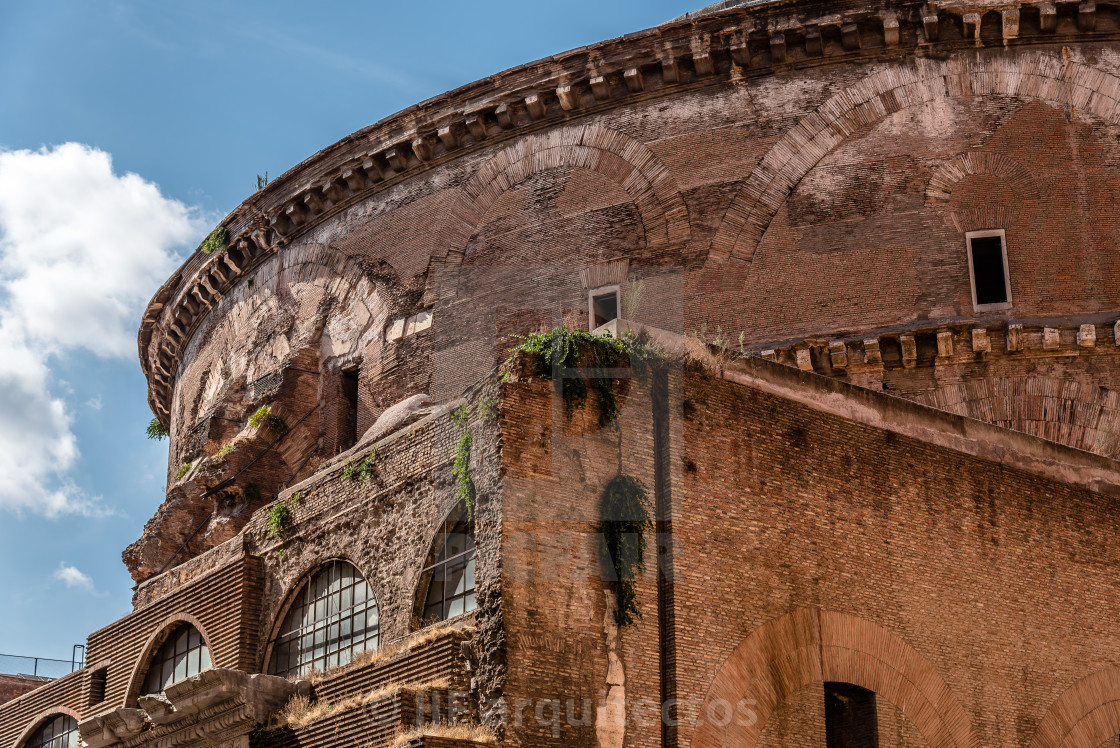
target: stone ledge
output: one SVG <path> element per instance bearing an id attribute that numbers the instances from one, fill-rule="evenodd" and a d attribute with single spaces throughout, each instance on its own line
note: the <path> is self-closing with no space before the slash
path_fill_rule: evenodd
<path id="1" fill-rule="evenodd" d="M 850 62 L 854 57 L 983 46 L 976 4 L 944 0 L 928 6 L 912 1 L 894 2 L 891 9 L 872 13 L 862 2 L 826 3 L 803 0 L 770 6 L 736 8 L 647 30 L 509 70 L 406 109 L 329 147 L 290 170 L 240 206 L 223 221 L 231 236 L 229 250 L 210 257 L 190 257 L 174 280 L 162 287 L 145 312 L 139 335 L 140 359 L 149 383 L 149 403 L 159 419 L 168 426 L 171 393 L 183 349 L 206 314 L 250 268 L 326 218 L 432 166 L 504 140 L 644 98 L 659 97 L 692 86 L 704 86 L 796 66 Z M 1102 8 L 1115 9 L 1112 3 L 1053 4 L 1044 0 L 984 4 L 984 9 L 1002 13 L 1000 45 L 1110 39 L 1110 34 L 1096 34 L 1096 18 Z M 1023 12 L 1039 19 L 1038 31 L 1026 33 L 1019 18 Z M 960 38 L 950 39 L 941 30 L 960 26 Z M 1061 20 L 1071 28 L 1059 34 Z M 157 351 L 148 350 L 154 338 Z"/>

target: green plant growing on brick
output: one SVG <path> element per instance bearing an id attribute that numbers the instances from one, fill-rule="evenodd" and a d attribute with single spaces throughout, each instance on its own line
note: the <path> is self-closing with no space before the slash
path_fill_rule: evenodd
<path id="1" fill-rule="evenodd" d="M 376 456 L 376 451 L 371 451 L 360 463 L 355 460 L 349 461 L 342 474 L 343 480 L 351 480 L 363 484 L 373 477 L 375 467 L 374 460 Z"/>
<path id="2" fill-rule="evenodd" d="M 256 175 L 256 181 L 257 187 L 255 188 L 259 191 L 269 184 L 269 174 L 267 170 L 266 170 L 263 177 L 259 174 Z"/>
<path id="3" fill-rule="evenodd" d="M 479 412 L 485 419 L 496 419 L 500 415 L 495 400 L 491 399 L 485 399 L 479 406 Z"/>
<path id="4" fill-rule="evenodd" d="M 220 460 L 223 459 L 235 451 L 236 448 L 233 442 L 226 442 L 215 454 L 215 458 Z"/>
<path id="5" fill-rule="evenodd" d="M 176 480 L 182 479 L 189 471 L 193 467 L 193 462 L 187 462 L 180 467 L 178 471 L 176 476 Z"/>
<path id="6" fill-rule="evenodd" d="M 257 429 L 263 428 L 275 435 L 279 436 L 287 432 L 289 427 L 283 418 L 274 414 L 270 404 L 265 404 L 256 410 L 249 418 L 249 424 L 252 428 Z"/>
<path id="7" fill-rule="evenodd" d="M 207 254 L 211 254 L 218 252 L 225 251 L 228 241 L 228 229 L 223 225 L 218 225 L 202 243 L 200 249 Z"/>
<path id="8" fill-rule="evenodd" d="M 467 422 L 466 411 L 465 407 L 461 407 L 454 415 L 455 422 L 464 429 L 461 435 L 457 446 L 453 463 L 453 475 L 456 482 L 459 499 L 464 503 L 469 518 L 473 518 L 476 494 L 473 480 L 470 474 L 470 461 L 473 436 Z"/>
<path id="9" fill-rule="evenodd" d="M 620 627 L 631 625 L 641 616 L 635 589 L 635 581 L 645 568 L 644 559 L 645 533 L 653 527 L 646 488 L 638 479 L 621 473 L 611 480 L 604 489 L 602 496 L 600 525 L 605 551 L 614 572 L 610 585 L 616 596 L 615 622 Z"/>
<path id="10" fill-rule="evenodd" d="M 291 507 L 287 501 L 278 501 L 269 508 L 267 518 L 267 536 L 272 539 L 280 540 L 284 540 L 287 534 L 289 528 L 291 517 Z"/>
<path id="11" fill-rule="evenodd" d="M 269 508 L 266 520 L 267 524 L 267 536 L 272 539 L 285 541 L 290 527 L 293 507 L 301 502 L 302 498 L 301 494 L 297 492 L 287 499 L 278 501 Z M 277 552 L 277 556 L 283 556 L 286 548 L 282 547 Z"/>
<path id="12" fill-rule="evenodd" d="M 168 432 L 159 419 L 154 416 L 146 427 L 146 435 L 148 439 L 152 439 L 160 441 L 168 436 Z"/>
<path id="13" fill-rule="evenodd" d="M 648 343 L 628 332 L 619 337 L 608 335 L 595 335 L 587 331 L 562 327 L 557 327 L 545 332 L 530 333 L 521 337 L 522 342 L 512 350 L 510 354 L 525 353 L 534 356 L 536 363 L 536 376 L 550 380 L 558 370 L 562 378 L 562 392 L 566 414 L 568 418 L 587 401 L 589 377 L 600 399 L 600 426 L 606 426 L 615 420 L 618 408 L 615 393 L 615 378 L 603 375 L 601 370 L 629 365 L 637 378 L 644 381 L 647 377 L 651 360 L 658 354 Z M 580 370 L 582 364 L 591 364 L 584 368 L 592 371 Z M 591 361 L 585 361 L 585 356 L 589 356 Z"/>

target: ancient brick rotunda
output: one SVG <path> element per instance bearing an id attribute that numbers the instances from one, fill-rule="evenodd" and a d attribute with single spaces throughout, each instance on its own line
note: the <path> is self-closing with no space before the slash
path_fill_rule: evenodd
<path id="1" fill-rule="evenodd" d="M 470 746 L 1078 748 L 1120 745 L 1120 55 L 1120 2 L 1028 0 L 753 0 L 721 3 L 650 29 L 511 69 L 417 105 L 327 147 L 247 199 L 154 296 L 141 322 L 138 347 L 153 410 L 170 439 L 166 497 L 124 559 L 136 582 L 133 613 L 89 636 L 87 666 L 0 705 L 0 748 Z"/>

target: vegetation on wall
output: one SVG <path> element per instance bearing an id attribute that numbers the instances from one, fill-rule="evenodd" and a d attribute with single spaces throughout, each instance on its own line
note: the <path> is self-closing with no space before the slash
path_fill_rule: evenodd
<path id="1" fill-rule="evenodd" d="M 343 479 L 356 481 L 360 484 L 364 484 L 368 480 L 373 477 L 374 471 L 374 460 L 376 456 L 376 451 L 372 450 L 360 463 L 353 459 L 348 463 L 342 474 Z"/>
<path id="2" fill-rule="evenodd" d="M 226 442 L 215 454 L 215 459 L 223 459 L 233 452 L 236 448 L 233 442 Z"/>
<path id="3" fill-rule="evenodd" d="M 456 450 L 453 466 L 453 473 L 458 489 L 459 498 L 464 503 L 469 518 L 473 518 L 476 494 L 472 478 L 470 474 L 470 461 L 473 436 L 469 426 L 469 415 L 465 405 L 459 407 L 453 415 L 456 424 L 463 429 Z"/>
<path id="4" fill-rule="evenodd" d="M 270 404 L 265 404 L 256 410 L 249 418 L 249 424 L 252 428 L 257 429 L 264 428 L 277 436 L 284 434 L 288 429 L 287 421 L 273 413 Z"/>
<path id="5" fill-rule="evenodd" d="M 621 627 L 633 624 L 640 616 L 634 582 L 644 569 L 645 532 L 654 527 L 648 505 L 647 490 L 639 480 L 623 473 L 610 480 L 604 490 L 602 496 L 600 527 L 606 552 L 614 572 L 610 585 L 616 596 L 615 622 Z"/>
<path id="6" fill-rule="evenodd" d="M 154 416 L 146 427 L 146 434 L 148 439 L 162 440 L 168 436 L 168 432 L 159 419 Z"/>
<path id="7" fill-rule="evenodd" d="M 256 175 L 256 188 L 258 191 L 262 189 L 270 183 L 269 174 L 267 170 L 266 170 L 263 176 L 259 174 Z"/>
<path id="8" fill-rule="evenodd" d="M 301 494 L 297 492 L 287 500 L 278 501 L 269 508 L 267 518 L 267 534 L 269 538 L 282 541 L 286 539 L 291 520 L 292 508 L 301 501 Z M 278 549 L 278 555 L 283 555 L 285 548 Z"/>
<path id="9" fill-rule="evenodd" d="M 200 247 L 203 252 L 210 254 L 225 250 L 228 243 L 228 230 L 224 225 L 220 225 L 212 231 L 210 235 L 204 240 Z"/>
<path id="10" fill-rule="evenodd" d="M 176 475 L 176 480 L 182 479 L 189 471 L 193 467 L 193 462 L 187 462 L 181 466 Z"/>
<path id="11" fill-rule="evenodd" d="M 615 393 L 615 379 L 600 370 L 630 366 L 636 377 L 644 381 L 649 371 L 649 364 L 655 353 L 648 343 L 628 331 L 618 338 L 607 334 L 595 335 L 587 331 L 560 326 L 546 332 L 532 333 L 521 337 L 522 342 L 511 351 L 512 355 L 527 353 L 536 359 L 536 376 L 550 380 L 556 373 L 561 376 L 565 411 L 568 418 L 586 402 L 590 381 L 595 388 L 600 400 L 599 426 L 606 426 L 615 420 L 618 408 Z"/>

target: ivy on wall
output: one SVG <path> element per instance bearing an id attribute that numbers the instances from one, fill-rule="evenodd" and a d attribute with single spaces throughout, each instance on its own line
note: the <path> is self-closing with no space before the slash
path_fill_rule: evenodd
<path id="1" fill-rule="evenodd" d="M 476 494 L 474 485 L 470 473 L 470 461 L 473 436 L 468 424 L 469 417 L 465 404 L 455 411 L 453 417 L 457 425 L 463 428 L 456 450 L 453 466 L 453 474 L 458 487 L 458 494 L 460 499 L 466 507 L 468 518 L 473 519 Z"/>
<path id="2" fill-rule="evenodd" d="M 639 480 L 628 475 L 620 474 L 611 480 L 604 488 L 601 505 L 600 527 L 606 552 L 614 571 L 610 585 L 616 596 L 615 622 L 620 628 L 633 624 L 641 617 L 635 591 L 635 581 L 645 568 L 644 557 L 645 533 L 653 527 L 646 488 Z"/>

